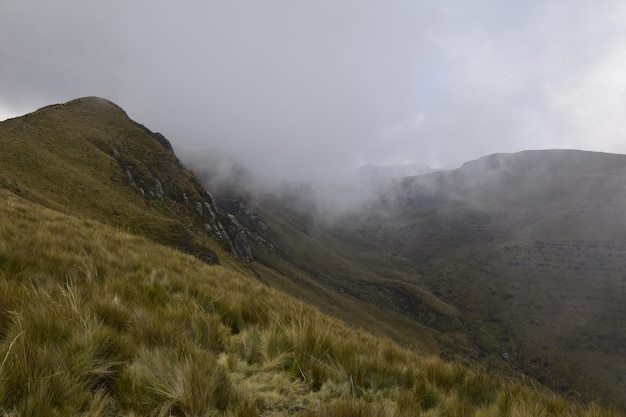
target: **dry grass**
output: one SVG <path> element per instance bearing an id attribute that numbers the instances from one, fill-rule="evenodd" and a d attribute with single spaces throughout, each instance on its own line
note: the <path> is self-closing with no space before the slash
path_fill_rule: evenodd
<path id="1" fill-rule="evenodd" d="M 191 257 L 92 221 L 68 217 L 0 190 L 0 403 L 0 415 L 169 416 L 272 416 L 291 415 L 314 416 L 622 416 L 620 412 L 595 405 L 583 406 L 520 383 L 506 381 L 432 357 L 425 357 L 348 326 L 228 268 L 204 264 Z"/>

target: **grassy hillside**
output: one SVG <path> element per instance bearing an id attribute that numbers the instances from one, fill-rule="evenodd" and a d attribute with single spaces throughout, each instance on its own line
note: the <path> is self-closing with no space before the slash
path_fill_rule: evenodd
<path id="1" fill-rule="evenodd" d="M 107 100 L 90 97 L 44 108 L 20 118 L 11 119 L 0 124 L 0 138 L 3 150 L 0 154 L 0 184 L 33 201 L 66 213 L 101 221 L 150 238 L 196 255 L 203 255 L 209 261 L 216 261 L 226 248 L 221 246 L 202 227 L 209 220 L 198 215 L 195 205 L 207 202 L 208 198 L 192 173 L 182 166 L 173 152 L 157 140 L 158 136 L 128 118 L 122 109 Z"/>
<path id="2" fill-rule="evenodd" d="M 224 266 L 210 265 L 166 247 L 91 220 L 68 216 L 31 202 L 5 190 L 0 190 L 0 412 L 4 415 L 78 415 L 101 416 L 129 415 L 226 416 L 290 415 L 313 416 L 401 416 L 405 415 L 452 416 L 621 416 L 619 412 L 594 405 L 582 406 L 520 381 L 504 380 L 431 357 L 424 357 L 352 328 Z"/>
<path id="3" fill-rule="evenodd" d="M 280 282 L 267 278 L 272 285 L 294 294 L 300 293 L 303 299 L 312 301 L 326 312 L 331 312 L 348 322 L 391 337 L 395 340 L 408 345 L 414 345 L 427 352 L 440 354 L 446 343 L 445 338 L 459 337 L 460 327 L 455 308 L 436 299 L 418 284 L 421 279 L 412 266 L 403 259 L 392 255 L 379 246 L 354 234 L 339 235 L 333 230 L 314 224 L 313 220 L 291 207 L 288 199 L 267 199 L 258 206 L 260 215 L 267 221 L 268 230 L 265 234 L 275 243 L 278 249 L 273 253 L 257 251 L 257 264 L 253 265 L 256 271 L 261 266 L 277 270 L 289 278 L 289 282 Z M 316 293 L 321 296 L 316 300 Z"/>

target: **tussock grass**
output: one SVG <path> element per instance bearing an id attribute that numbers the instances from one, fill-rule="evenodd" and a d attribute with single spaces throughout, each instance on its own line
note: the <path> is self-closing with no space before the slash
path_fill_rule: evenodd
<path id="1" fill-rule="evenodd" d="M 624 416 L 621 412 L 599 406 L 572 403 L 549 392 L 519 382 L 507 381 L 433 357 L 425 357 L 346 325 L 226 267 L 206 265 L 189 256 L 92 221 L 69 217 L 38 206 L 0 189 L 0 415 L 171 416 L 238 416 L 245 417 L 290 415 L 313 416 Z"/>

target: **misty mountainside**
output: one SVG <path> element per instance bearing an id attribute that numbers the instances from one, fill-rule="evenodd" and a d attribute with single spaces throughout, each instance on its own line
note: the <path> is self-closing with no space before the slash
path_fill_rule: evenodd
<path id="1" fill-rule="evenodd" d="M 606 401 L 624 406 L 624 296 L 624 236 L 620 187 L 623 182 L 622 156 L 570 151 L 542 151 L 486 157 L 458 169 L 405 178 L 383 178 L 351 186 L 343 180 L 331 189 L 308 184 L 259 185 L 245 168 L 216 156 L 206 158 L 206 165 L 183 166 L 166 138 L 131 120 L 119 106 L 101 98 L 87 97 L 56 105 L 0 123 L 0 187 L 11 196 L 6 211 L 27 220 L 5 219 L 28 228 L 28 237 L 40 252 L 32 266 L 19 235 L 5 225 L 0 229 L 13 252 L 0 254 L 4 278 L 28 273 L 32 282 L 45 282 L 48 237 L 32 231 L 38 226 L 29 219 L 46 218 L 46 227 L 62 235 L 69 221 L 41 210 L 50 210 L 86 224 L 68 227 L 82 236 L 102 227 L 142 237 L 194 256 L 239 283 L 237 288 L 250 287 L 250 293 L 236 293 L 236 310 L 221 313 L 222 324 L 235 336 L 226 343 L 233 352 L 246 352 L 247 374 L 265 357 L 262 372 L 273 372 L 293 346 L 283 352 L 259 353 L 253 341 L 266 340 L 270 350 L 271 332 L 286 328 L 257 329 L 278 304 L 292 305 L 284 297 L 265 294 L 276 289 L 308 303 L 350 325 L 388 338 L 423 355 L 436 355 L 516 381 L 524 374 L 552 389 L 588 400 Z M 119 262 L 119 244 L 104 243 L 103 264 L 91 265 L 91 247 L 78 250 L 79 261 L 60 260 L 57 281 L 86 270 L 89 285 L 108 279 L 106 258 Z M 177 302 L 182 293 L 194 303 L 224 304 L 219 284 L 210 283 L 217 293 L 200 297 L 194 284 L 176 282 L 168 296 L 145 287 L 146 303 Z M 313 390 L 320 390 L 317 364 L 328 370 L 335 358 L 322 355 L 305 361 L 313 368 L 300 370 L 298 361 L 289 368 Z M 129 249 L 177 276 L 187 261 L 175 259 L 170 267 L 158 250 L 142 243 Z M 441 386 L 442 393 L 421 404 L 421 411 L 443 412 L 463 394 L 450 389 L 450 379 Z M 488 392 L 483 399 L 453 415 L 484 407 L 498 407 L 502 415 L 513 413 L 507 394 Z M 115 285 L 107 289 L 111 305 L 104 306 L 106 320 L 135 316 L 133 323 L 147 323 L 116 304 Z M 341 374 L 354 408 L 364 392 L 354 371 Z M 163 273 L 143 264 L 136 272 L 152 286 L 163 282 Z M 152 344 L 173 336 L 179 323 L 169 323 L 170 336 L 155 328 Z M 2 313 L 20 303 L 0 297 Z M 371 371 L 377 387 L 386 386 L 388 380 Z M 12 341 L 4 338 L 3 347 L 11 350 Z M 137 294 L 137 288 L 126 288 L 124 294 Z M 300 387 L 286 390 L 295 396 Z M 470 381 L 457 372 L 458 381 Z M 175 348 L 187 353 L 189 345 Z M 369 365 L 359 366 L 365 376 Z M 217 180 L 216 171 L 228 181 Z M 19 328 L 12 335 L 19 341 Z M 371 391 L 367 398 L 379 398 Z"/>
<path id="2" fill-rule="evenodd" d="M 544 150 L 542 151 L 526 151 L 515 154 L 496 154 L 466 163 L 459 169 L 437 173 L 414 180 L 408 179 L 403 182 L 401 192 L 405 192 L 409 196 L 431 196 L 435 198 L 457 199 L 478 203 L 483 202 L 495 206 L 519 208 L 533 206 L 540 207 L 570 204 L 574 205 L 600 203 L 622 203 L 624 196 L 624 189 L 620 181 L 624 179 L 624 155 L 569 150 Z"/>
<path id="3" fill-rule="evenodd" d="M 375 183 L 363 203 L 329 215 L 322 191 L 309 186 L 292 187 L 247 201 L 232 197 L 216 198 L 217 205 L 243 218 L 251 206 L 268 228 L 260 233 L 275 244 L 277 252 L 257 256 L 257 264 L 298 279 L 271 283 L 294 294 L 319 293 L 316 303 L 332 311 L 333 305 L 322 300 L 325 291 L 346 296 L 395 315 L 380 316 L 375 322 L 383 321 L 385 334 L 405 343 L 411 343 L 404 321 L 414 321 L 431 330 L 438 353 L 485 366 L 496 372 L 521 372 L 547 386 L 566 393 L 626 404 L 626 308 L 621 304 L 626 297 L 626 156 L 569 150 L 550 150 L 491 155 L 465 164 L 460 169 L 398 179 L 384 179 Z M 359 324 L 353 316 L 346 321 Z"/>
<path id="4" fill-rule="evenodd" d="M 514 366 L 541 382 L 565 391 L 586 392 L 626 404 L 626 274 L 626 156 L 569 150 L 548 150 L 492 155 L 464 164 L 460 169 L 405 179 L 391 184 L 385 194 L 348 227 L 368 236 L 387 250 L 410 261 L 417 267 L 426 287 L 443 301 L 456 307 L 478 353 L 487 358 L 507 352 Z"/>

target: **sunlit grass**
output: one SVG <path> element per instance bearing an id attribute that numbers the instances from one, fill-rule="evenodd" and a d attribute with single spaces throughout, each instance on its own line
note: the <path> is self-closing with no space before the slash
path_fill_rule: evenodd
<path id="1" fill-rule="evenodd" d="M 331 416 L 617 416 L 624 414 L 594 404 L 585 406 L 518 382 L 507 381 L 433 357 L 425 357 L 346 325 L 226 267 L 207 265 L 191 257 L 92 221 L 67 217 L 0 190 L 0 415 L 179 416 L 276 416 L 280 415 Z"/>

